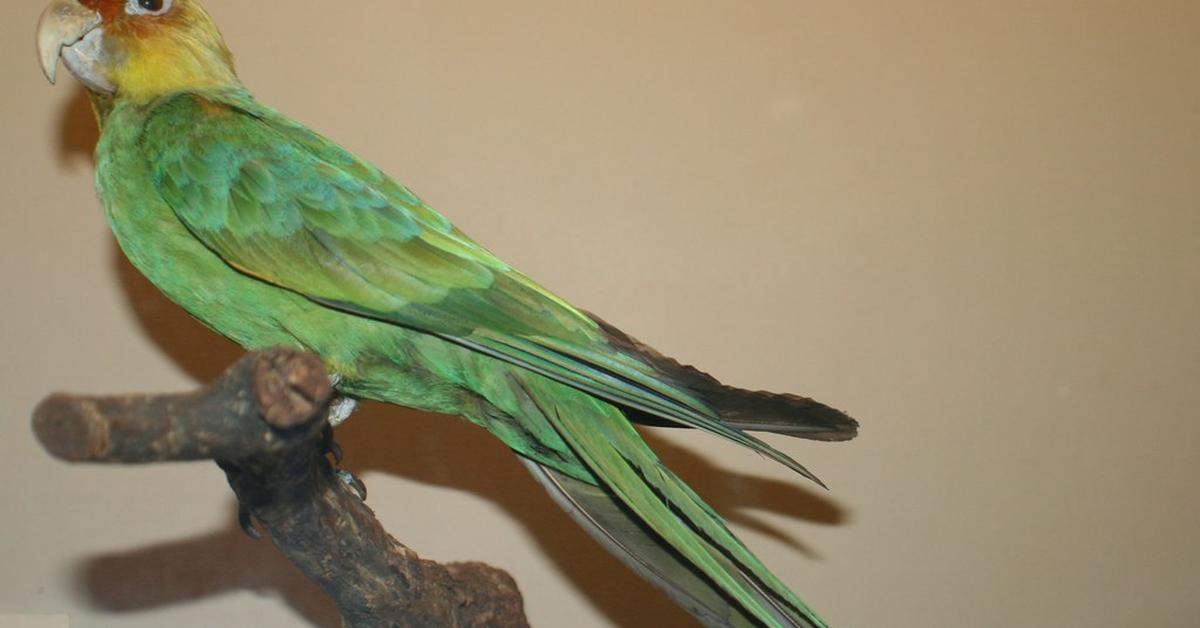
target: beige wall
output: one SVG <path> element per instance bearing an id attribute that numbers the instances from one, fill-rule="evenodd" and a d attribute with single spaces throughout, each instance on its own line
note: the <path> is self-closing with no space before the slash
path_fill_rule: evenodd
<path id="1" fill-rule="evenodd" d="M 811 394 L 852 411 L 864 423 L 861 439 L 841 446 L 772 439 L 828 480 L 828 494 L 741 450 L 694 435 L 665 434 L 654 441 L 795 589 L 838 626 L 1194 626 L 1200 607 L 1200 512 L 1193 483 L 1200 472 L 1200 334 L 1200 2 L 811 2 L 693 0 L 308 2 L 209 0 L 251 87 L 265 100 L 380 163 L 508 260 L 583 307 L 597 311 L 646 341 L 737 384 Z M 68 613 L 76 626 L 334 625 L 329 606 L 264 544 L 241 538 L 221 473 L 207 464 L 128 468 L 71 467 L 46 459 L 29 435 L 29 410 L 49 391 L 180 390 L 212 376 L 238 354 L 165 301 L 118 257 L 91 190 L 91 123 L 74 81 L 44 85 L 31 46 L 38 1 L 7 2 L 0 31 L 4 95 L 0 121 L 1 455 L 0 613 Z M 544 498 L 504 449 L 459 421 L 373 407 L 340 432 L 352 467 L 365 473 L 373 506 L 397 536 L 434 559 L 483 559 L 517 575 L 536 626 L 677 625 L 684 616 L 599 550 Z"/>

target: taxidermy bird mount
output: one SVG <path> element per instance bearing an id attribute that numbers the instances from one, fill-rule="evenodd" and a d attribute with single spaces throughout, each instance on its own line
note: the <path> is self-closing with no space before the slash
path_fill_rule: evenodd
<path id="1" fill-rule="evenodd" d="M 38 25 L 37 42 L 42 68 L 53 83 L 59 58 L 90 93 L 102 131 L 96 151 L 97 187 L 110 226 L 127 258 L 165 294 L 205 324 L 249 349 L 283 346 L 317 354 L 335 378 L 340 420 L 363 398 L 463 417 L 491 432 L 513 450 L 558 503 L 607 548 L 709 626 L 824 626 L 819 617 L 732 534 L 719 515 L 655 456 L 634 427 L 635 423 L 692 427 L 738 443 L 820 482 L 795 460 L 748 432 L 765 431 L 818 440 L 844 440 L 855 436 L 858 424 L 840 411 L 799 396 L 738 390 L 662 355 L 551 293 L 477 244 L 409 190 L 369 163 L 257 100 L 237 78 L 229 51 L 212 20 L 195 0 L 53 0 Z"/>

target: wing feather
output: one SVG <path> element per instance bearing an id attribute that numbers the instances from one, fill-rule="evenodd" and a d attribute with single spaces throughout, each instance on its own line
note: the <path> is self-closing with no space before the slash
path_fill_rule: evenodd
<path id="1" fill-rule="evenodd" d="M 804 467 L 766 443 L 723 421 L 718 412 L 687 390 L 662 378 L 652 365 L 612 347 L 598 323 L 493 256 L 408 190 L 344 149 L 241 94 L 210 95 L 182 94 L 158 106 L 145 129 L 142 145 L 153 168 L 157 189 L 179 218 L 202 242 L 236 269 L 331 307 L 412 328 L 499 358 L 613 402 L 687 426 L 704 429 L 754 449 L 816 481 Z"/>

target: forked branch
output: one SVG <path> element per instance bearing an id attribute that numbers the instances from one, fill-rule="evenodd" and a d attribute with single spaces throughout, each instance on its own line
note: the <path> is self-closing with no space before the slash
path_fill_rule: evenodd
<path id="1" fill-rule="evenodd" d="M 327 457 L 330 445 L 326 414 L 334 392 L 322 363 L 310 354 L 277 349 L 246 355 L 209 386 L 192 393 L 90 397 L 56 394 L 44 400 L 35 411 L 33 425 L 39 441 L 52 455 L 70 462 L 132 463 L 211 459 L 222 466 L 244 512 L 254 519 L 275 545 L 305 574 L 334 599 L 348 628 L 395 626 L 527 627 L 516 582 L 505 572 L 480 563 L 441 564 L 425 560 L 390 536 L 350 485 L 341 479 Z"/>

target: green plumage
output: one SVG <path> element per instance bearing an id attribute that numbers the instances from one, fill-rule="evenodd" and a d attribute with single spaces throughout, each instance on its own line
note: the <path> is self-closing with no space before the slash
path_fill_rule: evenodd
<path id="1" fill-rule="evenodd" d="M 801 465 L 740 429 L 741 424 L 828 440 L 853 436 L 855 423 L 836 411 L 804 398 L 739 392 L 658 355 L 556 297 L 473 242 L 411 192 L 345 150 L 252 99 L 244 90 L 177 93 L 140 106 L 117 101 L 107 114 L 98 151 L 98 186 L 118 241 L 130 260 L 170 297 L 210 327 L 249 348 L 283 345 L 316 352 L 340 378 L 340 393 L 464 417 L 492 432 L 522 457 L 544 467 L 544 479 L 619 543 L 666 544 L 638 558 L 671 594 L 712 625 L 824 625 L 728 531 L 720 517 L 655 457 L 629 421 L 637 417 L 703 429 L 745 445 L 808 475 Z"/>

